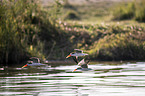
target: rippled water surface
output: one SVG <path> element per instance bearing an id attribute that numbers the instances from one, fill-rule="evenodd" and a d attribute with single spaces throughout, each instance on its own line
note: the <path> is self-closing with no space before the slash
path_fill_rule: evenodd
<path id="1" fill-rule="evenodd" d="M 129 63 L 115 64 L 108 64 L 104 63 L 94 64 L 90 64 L 89 67 L 93 70 L 85 71 L 81 71 L 71 72 L 78 66 L 69 64 L 65 65 L 61 65 L 49 68 L 50 67 L 34 68 L 23 68 L 18 67 L 0 68 L 0 96 L 145 96 L 145 62 L 141 62 L 131 63 L 127 62 Z"/>

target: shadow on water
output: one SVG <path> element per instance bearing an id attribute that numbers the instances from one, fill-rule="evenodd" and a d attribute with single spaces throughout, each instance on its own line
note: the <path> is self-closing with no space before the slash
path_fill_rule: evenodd
<path id="1" fill-rule="evenodd" d="M 15 95 L 20 96 L 93 96 L 97 94 L 97 96 L 124 96 L 129 95 L 140 96 L 144 96 L 145 92 L 144 93 L 145 83 L 145 62 L 136 62 L 132 63 L 128 62 L 124 63 L 119 63 L 115 62 L 109 63 L 104 62 L 101 62 L 97 63 L 93 63 L 89 65 L 89 69 L 90 68 L 94 70 L 84 71 L 80 71 L 72 72 L 76 67 L 77 69 L 77 65 L 67 64 L 57 65 L 59 64 L 53 65 L 51 68 L 49 67 L 25 68 L 21 68 L 17 66 L 5 68 L 0 68 L 0 96 L 11 96 Z"/>

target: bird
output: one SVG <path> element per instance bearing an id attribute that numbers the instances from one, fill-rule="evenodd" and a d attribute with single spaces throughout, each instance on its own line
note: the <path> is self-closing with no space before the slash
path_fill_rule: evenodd
<path id="1" fill-rule="evenodd" d="M 79 56 L 85 56 L 89 54 L 83 53 L 83 50 L 78 49 L 74 49 L 75 51 L 76 52 L 72 52 L 65 58 L 68 58 L 72 56 L 76 56 L 74 57 Z"/>
<path id="2" fill-rule="evenodd" d="M 40 59 L 36 57 L 31 57 L 30 59 L 32 60 L 28 61 L 28 63 L 21 68 L 23 68 L 29 66 L 27 67 L 34 66 L 45 66 L 45 64 L 40 63 Z"/>
<path id="3" fill-rule="evenodd" d="M 89 60 L 82 59 L 78 64 L 78 66 L 81 66 L 79 67 L 74 70 L 73 71 L 73 72 L 77 70 L 87 71 L 92 69 L 90 68 L 88 68 L 88 66 Z"/>
<path id="4" fill-rule="evenodd" d="M 74 49 L 75 51 L 76 52 L 71 52 L 66 58 L 72 57 L 72 59 L 79 65 L 77 66 L 81 66 L 79 67 L 74 70 L 73 71 L 73 72 L 77 70 L 84 70 L 82 71 L 92 70 L 89 68 L 88 67 L 89 60 L 82 59 L 79 63 L 78 58 L 80 56 L 85 56 L 89 54 L 83 53 L 83 50 L 78 49 Z"/>

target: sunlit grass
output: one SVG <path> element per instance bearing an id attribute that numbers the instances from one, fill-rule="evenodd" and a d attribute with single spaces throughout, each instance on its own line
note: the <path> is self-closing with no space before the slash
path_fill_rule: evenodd
<path id="1" fill-rule="evenodd" d="M 78 48 L 85 50 L 87 50 L 88 53 L 89 51 L 90 57 L 91 59 L 106 60 L 142 60 L 144 59 L 144 55 L 145 49 L 144 50 L 145 43 L 144 39 L 145 37 L 144 29 L 145 31 L 144 23 L 139 23 L 135 21 L 129 21 L 113 22 L 115 21 L 109 22 L 105 22 L 93 24 L 81 22 L 77 21 L 79 22 L 72 22 L 68 23 L 68 22 L 61 25 L 64 30 L 68 33 L 71 34 L 70 39 L 72 43 L 76 45 L 75 47 Z"/>
<path id="2" fill-rule="evenodd" d="M 143 0 L 134 0 L 134 1 L 127 3 L 122 4 L 118 4 L 118 6 L 114 7 L 113 14 L 113 19 L 116 20 L 120 20 L 133 19 L 140 22 L 145 22 L 145 16 L 144 12 L 145 8 L 144 5 L 145 7 L 145 1 Z"/>
<path id="3" fill-rule="evenodd" d="M 56 60 L 65 59 L 66 55 L 74 49 L 77 48 L 82 49 L 90 54 L 90 59 L 109 60 L 126 60 L 128 59 L 143 60 L 144 56 L 145 48 L 144 49 L 145 43 L 145 32 L 144 34 L 145 28 L 145 23 L 137 22 L 136 19 L 120 21 L 112 21 L 113 16 L 110 10 L 111 6 L 119 2 L 107 2 L 88 3 L 80 5 L 75 4 L 71 4 L 66 6 L 65 4 L 58 1 L 55 2 L 55 5 L 44 7 L 35 2 L 30 2 L 32 1 L 25 2 L 22 0 L 15 1 L 5 1 L 3 6 L 0 7 L 1 12 L 0 13 L 0 19 L 2 20 L 0 23 L 0 40 L 3 42 L 0 42 L 0 63 L 13 62 L 11 63 L 17 62 L 17 63 L 22 61 L 29 57 L 34 56 L 44 59 L 52 59 Z M 129 9 L 126 11 L 128 12 L 131 10 Z"/>

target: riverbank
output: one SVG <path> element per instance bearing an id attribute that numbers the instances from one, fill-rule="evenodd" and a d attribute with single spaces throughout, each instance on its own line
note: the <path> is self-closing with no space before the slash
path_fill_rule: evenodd
<path id="1" fill-rule="evenodd" d="M 0 42 L 0 63 L 7 65 L 19 64 L 26 61 L 31 57 L 37 57 L 44 61 L 47 60 L 64 60 L 67 55 L 75 49 L 81 49 L 88 53 L 91 60 L 108 61 L 114 61 L 137 60 L 145 60 L 145 26 L 144 22 L 138 22 L 133 20 L 117 21 L 113 21 L 110 17 L 110 13 L 109 9 L 111 5 L 104 6 L 109 3 L 104 2 L 94 3 L 100 5 L 100 7 L 97 6 L 97 10 L 95 10 L 89 5 L 83 6 L 71 5 L 67 6 L 62 4 L 61 2 L 57 2 L 53 5 L 48 7 L 42 7 L 39 3 L 30 1 L 26 2 L 22 0 L 18 0 L 17 2 L 9 1 L 3 2 L 2 6 L 0 10 L 2 10 L 0 14 L 2 20 L 0 28 L 0 40 L 3 42 Z M 78 19 L 71 18 L 72 14 L 76 16 L 75 12 L 71 12 L 67 14 L 68 20 L 63 19 L 64 13 L 63 17 L 61 14 L 63 14 L 62 10 L 65 11 L 65 10 L 69 11 L 69 9 L 78 12 L 80 16 L 74 18 Z M 90 8 L 90 11 L 85 12 L 85 8 L 89 8 L 87 10 Z M 103 7 L 103 11 L 99 11 Z M 99 16 L 94 14 L 101 14 Z M 90 19 L 94 17 L 96 19 Z M 106 17 L 108 19 L 102 19 Z M 80 9 L 84 8 L 83 10 Z"/>

